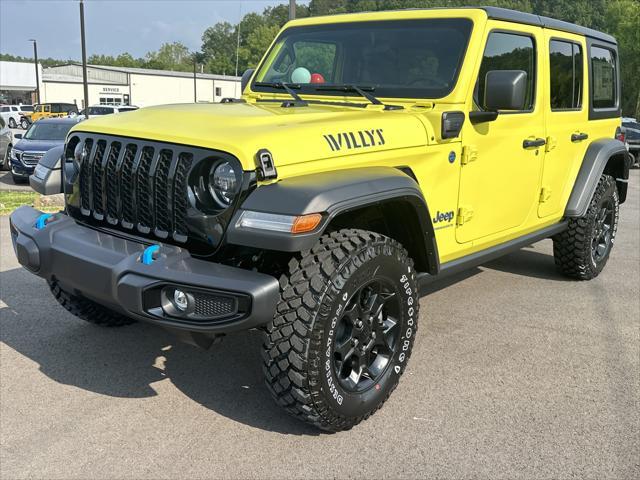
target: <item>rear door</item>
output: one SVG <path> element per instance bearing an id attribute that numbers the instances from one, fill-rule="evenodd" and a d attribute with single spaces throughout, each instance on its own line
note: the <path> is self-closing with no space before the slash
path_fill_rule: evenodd
<path id="1" fill-rule="evenodd" d="M 463 151 L 456 239 L 460 244 L 522 227 L 528 217 L 535 216 L 544 149 L 544 145 L 535 147 L 524 141 L 542 141 L 545 136 L 542 103 L 543 90 L 539 80 L 539 47 L 544 40 L 542 29 L 536 27 L 505 22 L 491 21 L 487 24 L 489 31 L 473 95 L 473 109 L 483 110 L 484 84 L 487 72 L 494 70 L 521 70 L 527 73 L 527 93 L 525 109 L 521 111 L 500 111 L 496 120 L 477 124 L 466 123 L 463 132 Z"/>
<path id="2" fill-rule="evenodd" d="M 587 106 L 586 57 L 585 53 L 586 47 L 584 38 L 580 36 L 545 30 L 545 42 L 548 48 L 548 57 L 549 71 L 543 80 L 547 93 L 544 107 L 546 122 L 547 152 L 544 159 L 543 173 L 541 185 L 538 212 L 538 217 L 562 216 L 565 204 L 589 142 L 590 135 Z"/>

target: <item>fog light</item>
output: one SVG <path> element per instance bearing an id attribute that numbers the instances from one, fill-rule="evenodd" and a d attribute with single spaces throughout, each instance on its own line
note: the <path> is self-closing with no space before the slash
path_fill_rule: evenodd
<path id="1" fill-rule="evenodd" d="M 183 312 L 187 310 L 189 301 L 186 293 L 180 290 L 175 289 L 173 297 L 175 307 Z"/>

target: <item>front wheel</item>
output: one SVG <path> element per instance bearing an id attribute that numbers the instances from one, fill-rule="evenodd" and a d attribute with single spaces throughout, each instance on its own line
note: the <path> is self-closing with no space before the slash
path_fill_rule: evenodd
<path id="1" fill-rule="evenodd" d="M 567 276 L 580 280 L 590 280 L 598 276 L 606 264 L 613 247 L 617 230 L 619 217 L 619 199 L 615 179 L 609 175 L 602 175 L 585 216 L 570 219 L 567 230 L 554 237 L 553 242 L 555 262 L 559 271 Z"/>
<path id="2" fill-rule="evenodd" d="M 4 153 L 2 165 L 0 165 L 0 170 L 9 170 L 10 168 L 10 157 L 12 146 L 8 145 Z"/>
<path id="3" fill-rule="evenodd" d="M 20 124 L 21 128 L 25 130 L 29 128 L 30 124 L 31 123 L 27 120 L 28 119 L 22 118 L 20 122 Z"/>
<path id="4" fill-rule="evenodd" d="M 360 230 L 341 230 L 323 236 L 313 249 L 290 261 L 288 273 L 281 278 L 281 297 L 274 320 L 267 325 L 264 341 L 264 368 L 267 386 L 278 403 L 293 415 L 324 430 L 337 431 L 349 429 L 377 411 L 396 387 L 410 356 L 416 332 L 419 308 L 416 276 L 412 261 L 403 247 L 396 241 L 376 233 Z"/>
<path id="5" fill-rule="evenodd" d="M 12 180 L 15 185 L 19 185 L 24 184 L 28 182 L 28 178 L 16 175 L 12 173 Z"/>
<path id="6" fill-rule="evenodd" d="M 47 282 L 52 294 L 59 304 L 69 312 L 75 316 L 87 322 L 104 327 L 118 327 L 127 325 L 136 322 L 134 320 L 111 310 L 88 299 L 62 289 L 56 280 L 48 280 Z"/>

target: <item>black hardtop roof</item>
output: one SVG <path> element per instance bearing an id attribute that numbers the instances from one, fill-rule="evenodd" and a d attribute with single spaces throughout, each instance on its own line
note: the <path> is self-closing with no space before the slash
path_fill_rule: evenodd
<path id="1" fill-rule="evenodd" d="M 613 44 L 617 44 L 614 37 L 602 32 L 575 24 L 543 16 L 497 7 L 486 6 L 488 7 L 474 7 L 484 10 L 489 18 L 499 20 L 532 25 L 586 36 Z"/>
<path id="2" fill-rule="evenodd" d="M 498 20 L 535 26 L 581 35 L 616 45 L 618 45 L 614 37 L 603 32 L 571 23 L 543 16 L 499 7 L 487 6 L 469 6 L 467 7 L 443 7 L 398 9 L 407 11 L 416 10 L 459 10 L 470 9 L 483 10 L 487 14 L 488 18 Z M 336 15 L 354 15 L 354 13 L 343 13 L 339 14 L 326 15 L 326 19 Z M 380 11 L 375 12 L 357 12 L 360 13 L 380 13 Z M 399 10 L 389 10 L 386 12 L 394 12 Z"/>

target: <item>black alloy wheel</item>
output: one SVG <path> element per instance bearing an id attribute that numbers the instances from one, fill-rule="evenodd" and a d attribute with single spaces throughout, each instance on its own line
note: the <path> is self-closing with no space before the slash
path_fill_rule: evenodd
<path id="1" fill-rule="evenodd" d="M 389 283 L 382 279 L 375 279 L 361 286 L 352 297 L 337 327 L 333 358 L 336 377 L 343 388 L 348 391 L 359 392 L 366 390 L 377 384 L 389 365 L 399 343 L 399 330 L 400 298 Z"/>
<path id="2" fill-rule="evenodd" d="M 607 258 L 612 246 L 613 234 L 613 227 L 615 219 L 615 208 L 611 198 L 606 198 L 601 207 L 596 219 L 591 246 L 592 259 L 596 264 Z"/>

